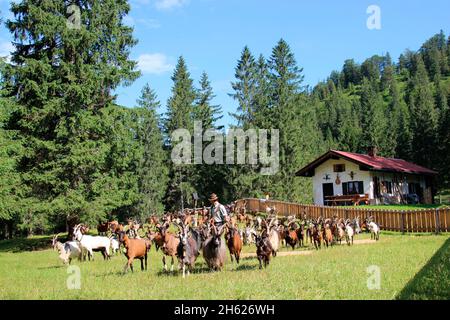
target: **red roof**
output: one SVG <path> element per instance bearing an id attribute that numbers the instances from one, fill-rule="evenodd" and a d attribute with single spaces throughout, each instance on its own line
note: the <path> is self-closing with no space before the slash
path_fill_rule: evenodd
<path id="1" fill-rule="evenodd" d="M 334 150 L 331 150 L 296 173 L 297 176 L 311 176 L 307 173 L 321 164 L 325 161 L 334 156 L 342 157 L 348 160 L 367 167 L 369 170 L 376 171 L 380 171 L 397 172 L 415 174 L 435 175 L 439 173 L 429 169 L 401 159 L 389 158 L 347 152 Z"/>

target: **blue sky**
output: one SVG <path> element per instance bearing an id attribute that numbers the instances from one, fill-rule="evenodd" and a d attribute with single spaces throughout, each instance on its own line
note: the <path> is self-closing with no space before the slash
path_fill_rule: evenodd
<path id="1" fill-rule="evenodd" d="M 427 39 L 441 29 L 448 35 L 450 31 L 450 0 L 407 1 L 353 0 L 340 1 L 248 0 L 130 0 L 132 10 L 125 23 L 135 26 L 134 35 L 140 42 L 133 48 L 131 57 L 138 61 L 143 74 L 132 86 L 117 89 L 118 103 L 128 107 L 133 107 L 143 85 L 148 82 L 156 91 L 164 109 L 172 85 L 170 77 L 178 56 L 183 55 L 187 62 L 192 76 L 197 84 L 202 72 L 206 71 L 209 75 L 217 96 L 213 102 L 222 106 L 224 117 L 220 123 L 226 125 L 234 121 L 227 114 L 236 110 L 236 103 L 228 95 L 231 91 L 230 83 L 234 77 L 234 69 L 244 46 L 248 45 L 256 57 L 261 53 L 268 57 L 272 48 L 280 38 L 284 38 L 290 45 L 300 66 L 304 68 L 305 85 L 314 85 L 328 76 L 332 70 L 340 69 L 345 59 L 352 58 L 359 62 L 373 55 L 389 52 L 395 61 L 406 48 L 416 50 Z M 380 8 L 381 30 L 370 30 L 366 24 L 369 17 L 367 10 L 370 5 L 376 5 Z M 0 29 L 0 55 L 4 55 L 10 48 L 10 37 L 3 25 Z M 0 0 L 1 16 L 8 17 L 9 0 Z"/>

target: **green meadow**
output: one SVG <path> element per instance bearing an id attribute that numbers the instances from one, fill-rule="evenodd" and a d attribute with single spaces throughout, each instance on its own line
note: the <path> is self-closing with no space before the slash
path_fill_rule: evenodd
<path id="1" fill-rule="evenodd" d="M 139 259 L 134 263 L 135 269 L 134 273 L 121 274 L 126 260 L 123 254 L 116 255 L 109 261 L 104 261 L 100 253 L 96 253 L 95 261 L 71 263 L 80 270 L 80 289 L 68 289 L 67 282 L 73 274 L 59 261 L 57 253 L 48 247 L 50 237 L 0 241 L 0 299 L 209 299 L 450 299 L 450 235 L 400 235 L 395 233 L 383 232 L 378 243 L 356 244 L 352 246 L 340 245 L 316 251 L 308 244 L 297 251 L 311 251 L 310 254 L 279 256 L 273 259 L 267 269 L 259 271 L 257 258 L 251 257 L 243 258 L 239 266 L 228 258 L 223 272 L 210 272 L 200 255 L 194 273 L 183 280 L 175 264 L 175 271 L 166 273 L 162 268 L 162 253 L 153 247 L 149 255 L 147 271 L 141 272 Z M 379 288 L 368 289 L 368 285 L 377 275 L 370 266 L 379 267 Z M 243 248 L 246 253 L 255 252 L 254 245 Z M 356 240 L 367 239 L 368 235 L 357 235 Z M 281 251 L 292 251 L 284 247 Z"/>

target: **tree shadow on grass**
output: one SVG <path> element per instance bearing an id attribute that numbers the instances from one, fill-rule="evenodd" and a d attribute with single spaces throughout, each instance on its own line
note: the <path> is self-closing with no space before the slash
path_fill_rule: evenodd
<path id="1" fill-rule="evenodd" d="M 29 251 L 45 250 L 51 248 L 52 237 L 48 237 L 30 238 L 19 238 L 8 240 L 0 240 L 0 252 L 13 252 L 13 253 Z"/>
<path id="2" fill-rule="evenodd" d="M 427 263 L 407 284 L 397 296 L 396 299 L 401 300 L 442 300 L 450 300 L 450 238 L 448 238 L 442 246 L 436 253 Z"/>
<path id="3" fill-rule="evenodd" d="M 35 268 L 38 270 L 42 270 L 57 269 L 66 268 L 70 265 L 65 266 L 67 265 L 59 265 L 55 266 L 41 267 Z"/>
<path id="4" fill-rule="evenodd" d="M 246 271 L 255 270 L 257 267 L 257 265 L 240 264 L 240 265 L 230 271 L 237 272 L 242 271 Z"/>

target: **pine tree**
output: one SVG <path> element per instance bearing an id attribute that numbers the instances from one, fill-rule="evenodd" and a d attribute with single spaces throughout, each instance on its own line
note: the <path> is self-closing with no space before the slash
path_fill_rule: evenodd
<path id="1" fill-rule="evenodd" d="M 151 214 L 158 213 L 160 214 L 164 212 L 164 207 L 162 202 L 164 197 L 168 180 L 168 172 L 166 154 L 163 148 L 163 139 L 159 123 L 160 120 L 156 110 L 161 106 L 154 91 L 153 91 L 147 83 L 142 90 L 141 96 L 138 101 L 142 120 L 142 132 L 139 133 L 139 139 L 142 146 L 142 157 L 139 162 L 137 169 L 139 193 L 140 194 L 139 211 L 141 220 Z"/>
<path id="2" fill-rule="evenodd" d="M 105 0 L 101 2 L 92 0 L 75 2 L 81 13 L 80 25 L 69 24 L 66 18 L 66 0 L 49 1 L 24 0 L 18 3 L 12 3 L 11 8 L 14 18 L 6 23 L 14 38 L 16 50 L 12 54 L 12 64 L 6 68 L 7 96 L 16 97 L 17 105 L 8 123 L 7 130 L 18 130 L 23 139 L 25 151 L 19 162 L 19 171 L 23 180 L 25 194 L 23 203 L 28 216 L 45 224 L 45 220 L 63 220 L 77 217 L 86 222 L 92 222 L 105 217 L 110 207 L 99 191 L 109 187 L 102 182 L 120 179 L 120 176 L 111 176 L 107 161 L 109 137 L 113 134 L 112 129 L 104 125 L 109 121 L 102 118 L 102 109 L 107 108 L 114 102 L 113 90 L 134 80 L 139 74 L 134 70 L 136 63 L 128 58 L 130 49 L 136 42 L 132 36 L 132 29 L 124 25 L 122 19 L 131 9 L 126 1 Z M 113 207 L 123 206 L 119 200 Z"/>
<path id="3" fill-rule="evenodd" d="M 11 238 L 13 234 L 13 220 L 19 220 L 21 215 L 23 215 L 21 200 L 21 193 L 22 189 L 20 176 L 16 169 L 18 160 L 19 160 L 22 152 L 22 143 L 20 138 L 15 131 L 5 130 L 5 126 L 8 120 L 10 113 L 13 108 L 13 102 L 9 99 L 2 97 L 0 92 L 0 204 L 0 225 L 5 227 L 0 229 L 0 239 L 5 238 Z"/>
<path id="4" fill-rule="evenodd" d="M 441 175 L 442 179 L 440 185 L 448 188 L 450 185 L 450 106 L 449 106 L 442 115 L 441 120 L 441 124 L 439 130 L 439 141 L 438 146 L 439 154 L 438 159 L 439 157 L 439 171 Z"/>
<path id="5" fill-rule="evenodd" d="M 392 60 L 389 53 L 387 53 L 385 57 L 385 61 L 383 65 L 383 69 L 381 77 L 381 90 L 383 91 L 387 89 L 391 89 L 389 87 L 394 78 L 395 74 L 395 72 L 394 67 L 392 63 Z"/>
<path id="6" fill-rule="evenodd" d="M 387 137 L 388 141 L 391 141 L 395 151 L 393 155 L 403 159 L 411 159 L 412 155 L 412 134 L 410 126 L 410 117 L 409 110 L 400 92 L 397 81 L 394 76 L 391 80 L 388 86 L 389 88 L 389 93 L 390 101 L 388 105 L 386 119 L 389 119 L 389 124 L 387 130 Z"/>
<path id="7" fill-rule="evenodd" d="M 246 46 L 243 50 L 235 68 L 235 81 L 231 83 L 232 88 L 234 92 L 229 95 L 238 103 L 237 112 L 231 114 L 237 121 L 237 125 L 230 128 L 246 130 L 257 127 L 257 115 L 255 115 L 256 100 L 258 87 L 257 65 L 250 49 Z M 239 198 L 249 196 L 254 197 L 258 196 L 259 191 L 257 190 L 256 179 L 258 178 L 255 167 L 246 163 L 242 164 L 229 165 L 229 175 L 228 182 L 233 188 L 233 193 Z M 245 151 L 248 155 L 248 148 L 246 147 Z M 234 156 L 236 160 L 236 152 Z"/>
<path id="8" fill-rule="evenodd" d="M 219 126 L 216 122 L 223 117 L 221 114 L 221 109 L 219 105 L 213 105 L 212 101 L 215 97 L 210 81 L 206 72 L 203 72 L 199 83 L 200 87 L 197 91 L 197 96 L 194 109 L 194 121 L 199 121 L 202 125 L 202 135 L 209 129 L 215 130 L 217 134 L 222 135 L 223 126 Z M 207 199 L 210 193 L 214 192 L 215 194 L 223 195 L 226 184 L 227 167 L 221 164 L 208 164 L 204 162 L 201 164 L 196 164 L 195 169 L 195 188 L 201 201 L 205 204 L 208 203 Z M 225 199 L 221 196 L 221 200 Z"/>
<path id="9" fill-rule="evenodd" d="M 356 85 L 361 83 L 362 77 L 361 72 L 361 68 L 353 59 L 349 59 L 344 62 L 343 70 L 342 71 L 344 82 L 344 88 L 348 88 L 350 84 Z"/>
<path id="10" fill-rule="evenodd" d="M 166 147 L 169 151 L 169 156 L 175 145 L 171 140 L 171 136 L 174 131 L 178 129 L 186 129 L 192 134 L 194 127 L 193 119 L 194 105 L 196 97 L 196 92 L 185 61 L 183 57 L 179 57 L 178 61 L 172 77 L 173 84 L 171 97 L 168 99 L 166 118 L 164 122 L 164 128 L 166 143 Z M 165 201 L 167 207 L 171 209 L 180 208 L 187 201 L 191 199 L 190 197 L 195 190 L 195 171 L 192 164 L 193 160 L 193 155 L 188 163 L 175 164 L 173 161 L 169 161 L 169 183 L 168 190 Z M 191 156 L 193 151 L 191 147 Z"/>
<path id="11" fill-rule="evenodd" d="M 273 128 L 279 129 L 280 168 L 279 172 L 271 177 L 272 181 L 270 192 L 273 196 L 287 200 L 304 200 L 305 194 L 303 190 L 306 182 L 295 177 L 295 172 L 313 158 L 317 152 L 317 121 L 314 110 L 308 107 L 309 100 L 301 85 L 303 80 L 302 69 L 298 67 L 294 55 L 289 46 L 284 40 L 280 40 L 272 50 L 272 54 L 268 62 L 271 99 Z"/>
<path id="12" fill-rule="evenodd" d="M 362 139 L 360 147 L 361 147 L 360 152 L 366 152 L 369 147 L 375 146 L 379 148 L 380 155 L 384 155 L 386 151 L 386 138 L 385 134 L 387 126 L 386 119 L 384 115 L 384 109 L 382 97 L 377 90 L 377 86 L 376 82 L 370 81 L 366 78 L 364 78 L 361 90 L 360 106 L 361 114 L 361 119 Z"/>
<path id="13" fill-rule="evenodd" d="M 213 128 L 218 130 L 222 130 L 224 126 L 218 126 L 216 122 L 223 118 L 223 115 L 221 115 L 221 109 L 219 105 L 212 105 L 211 102 L 215 97 L 210 81 L 206 72 L 203 72 L 201 76 L 200 83 L 200 87 L 197 91 L 196 101 L 193 114 L 194 118 L 194 121 L 200 121 L 204 130 Z"/>
<path id="14" fill-rule="evenodd" d="M 407 99 L 411 115 L 411 126 L 413 133 L 413 160 L 417 163 L 430 168 L 434 167 L 431 157 L 435 151 L 434 148 L 436 142 L 437 126 L 437 114 L 434 103 L 434 99 L 425 66 L 423 61 L 421 55 L 417 55 L 415 61 L 415 72 L 408 86 L 407 95 Z"/>
<path id="15" fill-rule="evenodd" d="M 272 122 L 273 116 L 271 115 L 272 111 L 270 97 L 270 90 L 269 73 L 268 66 L 266 60 L 261 54 L 256 62 L 255 71 L 255 91 L 253 104 L 254 124 L 255 127 L 260 128 L 267 129 L 272 127 Z"/>
<path id="16" fill-rule="evenodd" d="M 229 95 L 238 102 L 237 113 L 230 114 L 237 120 L 239 127 L 248 128 L 254 120 L 253 110 L 256 87 L 256 66 L 255 59 L 251 53 L 249 48 L 245 47 L 242 52 L 241 57 L 235 69 L 235 75 L 236 81 L 231 84 L 234 91 L 234 93 Z"/>

